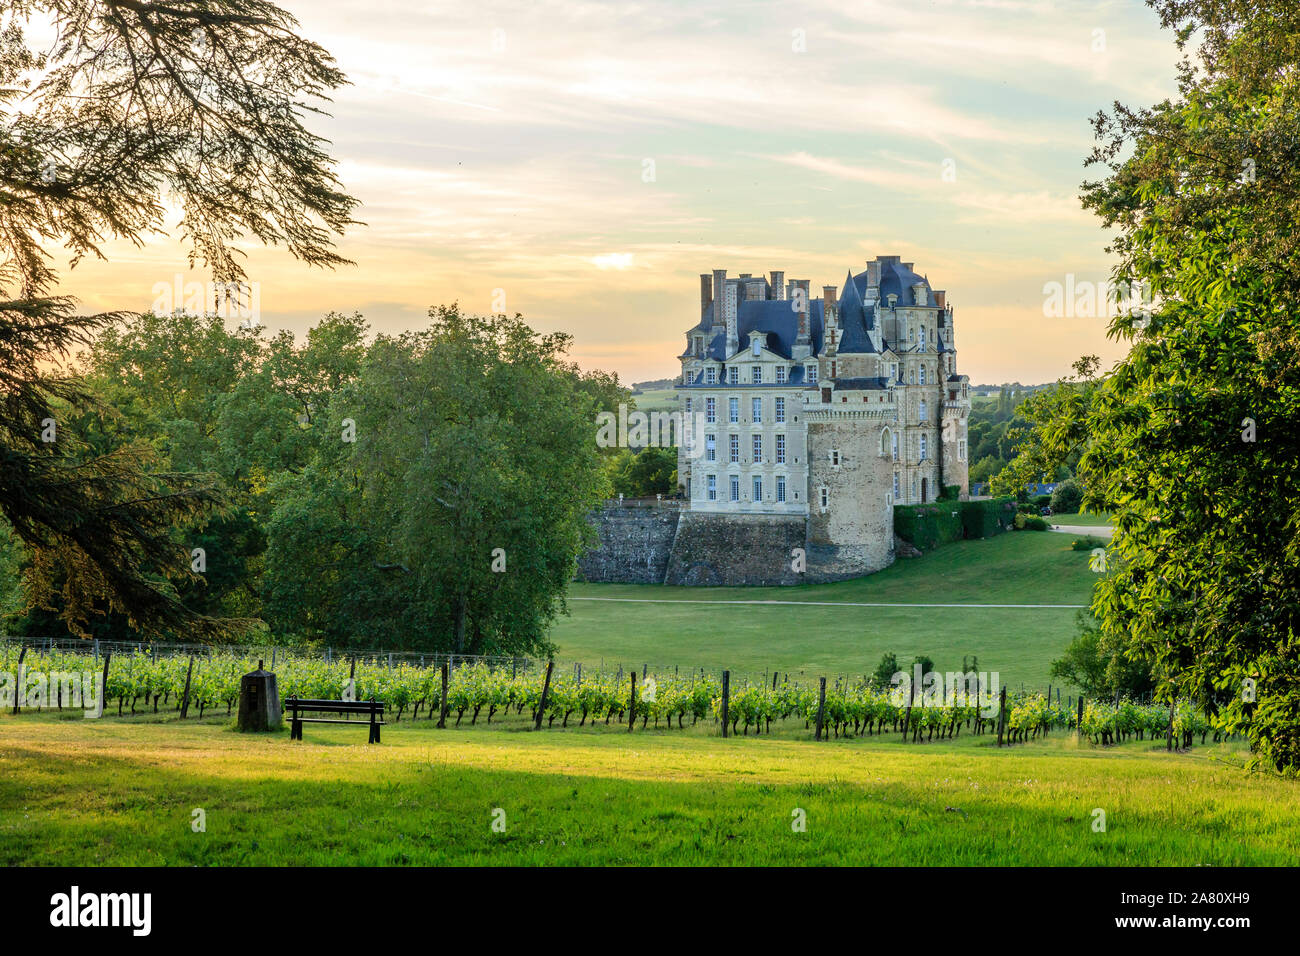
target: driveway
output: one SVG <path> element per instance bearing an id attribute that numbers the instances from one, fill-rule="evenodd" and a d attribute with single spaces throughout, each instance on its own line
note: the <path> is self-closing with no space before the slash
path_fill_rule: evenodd
<path id="1" fill-rule="evenodd" d="M 1053 524 L 1051 528 L 1052 531 L 1080 536 L 1093 536 L 1101 538 L 1112 538 L 1114 528 L 1108 525 L 1098 526 L 1057 525 Z"/>

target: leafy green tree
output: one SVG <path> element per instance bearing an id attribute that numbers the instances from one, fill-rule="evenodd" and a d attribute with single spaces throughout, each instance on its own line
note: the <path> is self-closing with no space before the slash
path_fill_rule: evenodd
<path id="1" fill-rule="evenodd" d="M 1300 214 L 1300 8 L 1288 0 L 1149 0 L 1184 51 L 1177 96 L 1145 110 L 1119 106 L 1094 120 L 1099 142 L 1090 162 L 1105 169 L 1105 178 L 1084 185 L 1084 201 L 1113 231 L 1114 283 L 1130 296 L 1110 322 L 1109 335 L 1131 344 L 1128 355 L 1088 392 L 1063 397 L 1043 420 L 1025 466 L 1078 453 L 1086 507 L 1116 512 L 1112 571 L 1100 580 L 1092 606 L 1101 632 L 1126 658 L 1151 670 L 1161 700 L 1181 694 L 1218 709 L 1226 727 L 1249 737 L 1256 767 L 1296 774 L 1300 766 L 1300 468 L 1300 240 L 1294 226 Z"/>
<path id="2" fill-rule="evenodd" d="M 644 497 L 659 494 L 670 494 L 676 490 L 676 475 L 677 453 L 675 448 L 646 447 L 634 455 L 629 454 L 618 459 L 618 469 L 613 476 L 613 494 L 621 493 L 628 497 Z"/>
<path id="3" fill-rule="evenodd" d="M 1051 495 L 1050 506 L 1054 514 L 1074 514 L 1078 513 L 1084 494 L 1082 486 L 1076 481 L 1072 479 L 1066 479 L 1058 484 Z"/>
<path id="4" fill-rule="evenodd" d="M 324 435 L 303 473 L 285 476 L 275 488 L 266 565 L 267 614 L 277 628 L 338 644 L 365 643 L 467 653 L 547 653 L 546 628 L 559 612 L 580 551 L 592 538 L 587 516 L 608 490 L 595 444 L 597 389 L 565 358 L 569 337 L 535 333 L 520 318 L 467 316 L 454 306 L 432 309 L 429 329 L 379 338 L 369 347 L 357 381 L 333 394 L 312 425 Z"/>
<path id="5" fill-rule="evenodd" d="M 882 657 L 872 676 L 875 687 L 889 687 L 893 676 L 901 670 L 896 656 L 893 652 L 887 652 Z"/>
<path id="6" fill-rule="evenodd" d="M 1079 688 L 1086 696 L 1112 700 L 1117 694 L 1127 697 L 1138 698 L 1150 693 L 1154 686 L 1150 669 L 1141 662 L 1126 655 L 1123 643 L 1102 631 L 1090 615 L 1079 612 L 1079 633 L 1067 648 L 1063 656 L 1052 662 L 1049 673 L 1053 679 L 1067 682 Z"/>
<path id="7" fill-rule="evenodd" d="M 240 244 L 247 239 L 283 246 L 309 265 L 334 266 L 345 262 L 334 250 L 331 237 L 349 225 L 356 201 L 341 191 L 320 138 L 303 121 L 344 78 L 323 49 L 297 36 L 294 18 L 266 0 L 205 0 L 168 4 L 121 0 L 12 0 L 0 39 L 0 332 L 0 510 L 25 549 L 28 590 L 80 630 L 91 617 L 118 612 L 137 628 L 201 637 L 226 635 L 242 624 L 195 613 L 182 602 L 175 586 L 189 576 L 189 553 L 175 529 L 197 525 L 221 512 L 226 500 L 213 477 L 165 469 L 154 443 L 122 440 L 103 452 L 83 416 L 99 407 L 88 388 L 66 372 L 71 353 L 119 315 L 80 315 L 70 297 L 60 295 L 50 248 L 67 248 L 76 260 L 102 255 L 108 238 L 136 241 L 165 228 L 166 198 L 181 207 L 180 230 L 192 264 L 203 264 L 236 300 L 244 294 Z M 42 53 L 32 50 L 25 31 L 35 19 L 52 21 L 57 35 Z M 179 427 L 165 438 L 169 452 L 178 456 L 193 439 L 200 446 L 203 435 Z"/>

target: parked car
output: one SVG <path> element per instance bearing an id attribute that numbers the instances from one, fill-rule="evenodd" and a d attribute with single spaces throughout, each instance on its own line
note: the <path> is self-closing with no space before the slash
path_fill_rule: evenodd
<path id="1" fill-rule="evenodd" d="M 1052 515 L 1052 509 L 1048 506 L 1043 506 L 1040 510 L 1040 515 L 1046 517 Z"/>

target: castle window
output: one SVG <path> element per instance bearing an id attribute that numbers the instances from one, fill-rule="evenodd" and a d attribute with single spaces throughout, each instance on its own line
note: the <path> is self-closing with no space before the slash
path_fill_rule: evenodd
<path id="1" fill-rule="evenodd" d="M 786 459 L 786 443 L 784 434 L 776 434 L 775 439 L 776 444 L 775 459 L 777 464 L 784 464 Z"/>
<path id="2" fill-rule="evenodd" d="M 785 397 L 776 397 L 775 402 L 775 421 L 778 423 L 783 423 L 786 421 L 785 414 Z"/>
<path id="3" fill-rule="evenodd" d="M 829 491 L 827 487 L 823 486 L 819 489 L 820 507 L 823 512 L 827 510 L 829 502 Z"/>
<path id="4" fill-rule="evenodd" d="M 717 501 L 717 475 L 709 475 L 707 478 L 707 499 L 711 501 Z"/>
<path id="5" fill-rule="evenodd" d="M 927 384 L 926 366 L 921 364 L 919 372 L 919 384 L 923 385 Z"/>
<path id="6" fill-rule="evenodd" d="M 710 366 L 705 369 L 705 384 L 713 385 L 717 383 L 717 370 L 716 366 Z"/>
<path id="7" fill-rule="evenodd" d="M 899 456 L 899 437 L 896 433 L 892 435 L 892 456 L 893 460 L 897 461 Z"/>
<path id="8" fill-rule="evenodd" d="M 898 380 L 898 363 L 890 363 L 890 372 L 889 377 L 891 384 Z"/>
<path id="9" fill-rule="evenodd" d="M 919 457 L 922 462 L 928 459 L 928 436 L 923 434 L 919 436 L 920 442 L 920 452 Z"/>
<path id="10" fill-rule="evenodd" d="M 688 396 L 685 399 L 685 412 L 689 415 L 692 411 L 692 398 Z"/>
<path id="11" fill-rule="evenodd" d="M 911 384 L 916 384 L 916 371 L 914 368 L 910 370 L 909 379 Z"/>
<path id="12" fill-rule="evenodd" d="M 729 418 L 729 423 L 737 423 L 739 420 L 739 399 L 735 397 L 728 398 Z"/>
<path id="13" fill-rule="evenodd" d="M 832 360 L 831 365 L 830 374 L 832 379 L 837 378 L 837 362 L 833 361 Z"/>
<path id="14" fill-rule="evenodd" d="M 733 502 L 738 502 L 740 498 L 740 490 L 739 477 L 731 474 L 729 483 L 730 487 L 730 500 Z"/>
<path id="15" fill-rule="evenodd" d="M 787 371 L 785 366 L 777 366 L 775 372 L 775 380 L 777 384 L 785 384 Z"/>
<path id="16" fill-rule="evenodd" d="M 728 367 L 728 383 L 732 385 L 739 384 L 739 369 L 735 366 Z"/>
<path id="17" fill-rule="evenodd" d="M 830 461 L 832 466 L 838 467 L 841 463 L 841 454 L 839 449 L 832 449 L 830 452 Z"/>
<path id="18" fill-rule="evenodd" d="M 900 473 L 895 472 L 893 476 L 893 495 L 896 501 L 901 495 L 901 486 Z"/>
<path id="19" fill-rule="evenodd" d="M 967 443 L 965 439 L 958 441 L 958 459 L 963 461 L 966 460 L 967 452 Z"/>
<path id="20" fill-rule="evenodd" d="M 694 354 L 698 357 L 702 356 L 703 352 L 703 336 L 696 336 L 694 339 Z"/>
<path id="21" fill-rule="evenodd" d="M 756 464 L 761 462 L 762 458 L 762 435 L 754 435 L 752 438 L 752 461 Z"/>
<path id="22" fill-rule="evenodd" d="M 762 476 L 753 476 L 752 481 L 752 485 L 753 501 L 758 502 L 762 501 Z"/>
<path id="23" fill-rule="evenodd" d="M 816 384 L 818 380 L 818 366 L 814 364 L 806 366 L 806 378 L 809 384 Z"/>
<path id="24" fill-rule="evenodd" d="M 751 404 L 751 409 L 752 413 L 751 418 L 753 423 L 762 423 L 762 399 L 757 397 L 752 399 Z"/>
<path id="25" fill-rule="evenodd" d="M 706 399 L 706 423 L 716 423 L 716 398 L 710 397 Z"/>
<path id="26" fill-rule="evenodd" d="M 919 403 L 919 411 L 918 416 L 920 421 L 924 423 L 927 419 L 927 404 L 925 400 L 921 400 Z"/>
<path id="27" fill-rule="evenodd" d="M 734 434 L 729 436 L 729 461 L 732 463 L 739 463 L 739 436 Z"/>
<path id="28" fill-rule="evenodd" d="M 923 326 L 918 329 L 919 337 L 919 346 L 923 349 L 925 348 L 927 339 L 926 332 L 926 328 Z"/>
<path id="29" fill-rule="evenodd" d="M 758 365 L 754 365 L 751 369 L 751 383 L 755 385 L 762 384 L 762 366 Z"/>
<path id="30" fill-rule="evenodd" d="M 776 480 L 776 499 L 778 503 L 785 503 L 787 496 L 787 491 L 786 478 L 783 476 L 778 476 Z"/>
<path id="31" fill-rule="evenodd" d="M 716 435 L 712 434 L 706 434 L 706 461 L 712 462 L 716 461 Z"/>

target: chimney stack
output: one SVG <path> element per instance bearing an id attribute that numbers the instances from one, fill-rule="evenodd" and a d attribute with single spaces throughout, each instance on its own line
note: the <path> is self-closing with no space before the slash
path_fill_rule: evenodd
<path id="1" fill-rule="evenodd" d="M 708 274 L 700 274 L 700 304 L 702 317 L 704 312 L 710 305 L 712 301 L 711 284 L 711 276 Z"/>
<path id="2" fill-rule="evenodd" d="M 867 283 L 868 289 L 878 289 L 880 282 L 880 262 L 877 260 L 869 260 L 867 263 L 867 275 L 868 273 Z"/>
<path id="3" fill-rule="evenodd" d="M 834 324 L 838 325 L 836 285 L 823 285 L 824 321 L 827 326 Z"/>
<path id="4" fill-rule="evenodd" d="M 712 327 L 716 330 L 722 329 L 725 325 L 724 307 L 726 287 L 726 269 L 713 269 L 713 294 L 712 298 L 713 312 Z"/>
<path id="5" fill-rule="evenodd" d="M 784 271 L 771 271 L 771 290 L 772 298 L 778 300 L 785 300 Z"/>
<path id="6" fill-rule="evenodd" d="M 934 291 L 933 293 L 937 306 L 941 311 L 946 309 L 946 291 Z"/>

